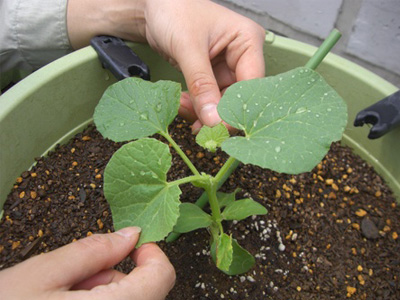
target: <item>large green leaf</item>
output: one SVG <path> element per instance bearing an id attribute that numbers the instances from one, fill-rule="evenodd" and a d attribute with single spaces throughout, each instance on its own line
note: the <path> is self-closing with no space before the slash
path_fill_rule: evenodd
<path id="1" fill-rule="evenodd" d="M 212 222 L 212 219 L 210 215 L 204 212 L 201 208 L 194 204 L 190 203 L 182 203 L 179 207 L 180 214 L 177 222 L 173 230 L 174 232 L 183 233 L 189 232 L 200 228 L 204 228 L 210 226 Z"/>
<path id="2" fill-rule="evenodd" d="M 249 271 L 255 264 L 255 260 L 253 256 L 247 251 L 241 247 L 235 239 L 232 239 L 232 248 L 233 252 L 232 256 L 232 260 L 228 270 L 223 272 L 229 275 L 236 275 L 245 273 Z M 211 256 L 214 262 L 216 262 L 216 242 L 214 241 L 211 245 Z"/>
<path id="3" fill-rule="evenodd" d="M 340 140 L 347 121 L 347 111 L 346 104 L 336 92 L 324 80 L 318 73 L 306 68 L 299 68 L 271 77 L 255 79 L 237 83 L 228 88 L 219 103 L 218 111 L 222 119 L 233 127 L 243 130 L 245 137 L 232 137 L 222 143 L 222 149 L 230 155 L 245 163 L 249 163 L 280 172 L 294 174 L 309 171 L 324 157 L 333 141 Z"/>
<path id="4" fill-rule="evenodd" d="M 268 213 L 267 209 L 259 203 L 249 198 L 246 199 L 238 200 L 227 205 L 222 214 L 222 217 L 226 220 L 241 220 L 253 215 L 263 215 Z"/>
<path id="5" fill-rule="evenodd" d="M 117 230 L 124 227 L 131 226 L 138 226 L 142 228 L 140 239 L 138 246 L 143 243 L 154 241 L 158 241 L 162 239 L 171 232 L 179 216 L 179 207 L 180 203 L 179 198 L 181 191 L 177 185 L 169 185 L 166 181 L 166 175 L 171 165 L 171 155 L 167 145 L 157 140 L 149 138 L 145 138 L 124 145 L 113 155 L 105 170 L 104 177 L 104 193 L 107 200 L 110 205 L 115 229 Z"/>
<path id="6" fill-rule="evenodd" d="M 150 136 L 158 132 L 166 132 L 168 126 L 174 119 L 177 115 L 180 103 L 181 88 L 180 84 L 170 81 L 159 81 L 154 83 L 137 78 L 127 78 L 110 86 L 105 92 L 95 110 L 94 115 L 94 121 L 98 130 L 103 136 L 115 141 L 127 141 L 144 137 Z"/>

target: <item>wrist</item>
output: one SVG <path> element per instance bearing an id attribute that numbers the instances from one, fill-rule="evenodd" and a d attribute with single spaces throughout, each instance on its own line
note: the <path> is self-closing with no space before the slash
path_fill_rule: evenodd
<path id="1" fill-rule="evenodd" d="M 104 16 L 106 24 L 104 29 L 107 30 L 109 35 L 116 36 L 128 40 L 138 42 L 142 42 L 146 41 L 145 28 L 146 22 L 145 18 L 146 0 L 103 0 L 108 7 L 104 9 Z"/>
<path id="2" fill-rule="evenodd" d="M 69 0 L 67 10 L 67 29 L 71 45 L 75 50 L 83 47 L 89 45 L 90 39 L 97 35 L 109 35 L 118 37 L 132 41 L 137 41 L 141 42 L 145 41 L 145 12 L 146 0 Z"/>

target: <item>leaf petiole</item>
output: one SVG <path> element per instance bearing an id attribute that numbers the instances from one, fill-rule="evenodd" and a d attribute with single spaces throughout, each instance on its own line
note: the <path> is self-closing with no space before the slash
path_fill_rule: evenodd
<path id="1" fill-rule="evenodd" d="M 171 137 L 168 132 L 157 132 L 165 138 L 167 139 L 167 140 L 180 156 L 188 166 L 194 175 L 201 176 L 201 175 L 199 172 L 187 156 Z"/>
<path id="2" fill-rule="evenodd" d="M 185 177 L 174 181 L 168 182 L 169 187 L 170 186 L 174 186 L 183 184 L 192 182 L 204 180 L 205 178 L 204 176 L 200 175 L 193 175 L 191 176 Z"/>

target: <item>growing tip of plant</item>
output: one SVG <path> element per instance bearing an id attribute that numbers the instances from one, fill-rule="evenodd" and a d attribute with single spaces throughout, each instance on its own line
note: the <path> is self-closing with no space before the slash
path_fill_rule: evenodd
<path id="1" fill-rule="evenodd" d="M 214 152 L 221 146 L 222 142 L 229 138 L 229 134 L 228 130 L 223 123 L 219 123 L 219 124 L 213 127 L 209 127 L 205 125 L 202 127 L 196 137 L 196 142 L 197 144 L 211 152 Z"/>

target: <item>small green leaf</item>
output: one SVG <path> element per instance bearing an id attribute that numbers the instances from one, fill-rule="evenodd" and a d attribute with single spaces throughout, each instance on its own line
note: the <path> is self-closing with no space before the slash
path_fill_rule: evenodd
<path id="1" fill-rule="evenodd" d="M 238 200 L 228 205 L 223 211 L 222 215 L 225 220 L 241 220 L 253 215 L 264 215 L 268 212 L 266 208 L 259 203 L 251 199 L 247 198 L 247 199 Z"/>
<path id="2" fill-rule="evenodd" d="M 171 165 L 171 156 L 168 145 L 165 144 L 155 139 L 145 138 L 124 145 L 113 155 L 105 169 L 104 176 L 104 193 L 111 209 L 115 230 L 130 226 L 138 226 L 142 228 L 139 242 L 137 246 L 147 242 L 157 241 L 162 240 L 165 236 L 171 232 L 179 216 L 179 207 L 180 203 L 179 198 L 181 191 L 177 185 L 169 185 L 166 180 L 166 175 Z"/>
<path id="3" fill-rule="evenodd" d="M 255 260 L 253 256 L 247 251 L 241 247 L 235 239 L 232 240 L 233 253 L 233 257 L 231 265 L 228 272 L 226 273 L 229 275 L 235 275 L 244 273 L 250 270 L 255 264 Z"/>
<path id="4" fill-rule="evenodd" d="M 243 130 L 246 136 L 231 137 L 222 143 L 222 149 L 231 156 L 246 164 L 250 163 L 279 172 L 294 174 L 310 171 L 322 159 L 329 149 L 332 142 L 340 140 L 347 121 L 347 110 L 345 102 L 324 80 L 318 73 L 306 68 L 299 68 L 271 77 L 238 82 L 229 87 L 224 94 L 218 105 L 218 111 L 222 119 L 233 127 Z"/>
<path id="5" fill-rule="evenodd" d="M 179 207 L 179 212 L 180 214 L 177 222 L 173 230 L 174 232 L 183 233 L 189 232 L 200 228 L 204 228 L 210 226 L 212 222 L 211 216 L 203 211 L 203 210 L 196 205 L 191 203 L 182 203 Z"/>
<path id="6" fill-rule="evenodd" d="M 224 233 L 222 233 L 219 237 L 216 247 L 216 264 L 219 269 L 226 272 L 229 271 L 229 268 L 232 262 L 233 249 L 232 246 L 232 237 Z"/>
<path id="7" fill-rule="evenodd" d="M 220 209 L 232 203 L 236 200 L 236 194 L 241 191 L 240 187 L 233 192 L 231 193 L 217 192 L 217 197 Z"/>
<path id="8" fill-rule="evenodd" d="M 235 239 L 232 239 L 232 250 L 233 248 L 232 261 L 228 271 L 222 271 L 230 276 L 242 274 L 248 272 L 255 264 L 255 260 L 253 256 L 247 251 L 241 247 Z M 214 262 L 216 262 L 216 244 L 214 241 L 211 245 L 211 256 Z"/>
<path id="9" fill-rule="evenodd" d="M 117 142 L 147 137 L 159 132 L 166 132 L 169 125 L 177 115 L 180 103 L 181 88 L 180 84 L 170 81 L 159 81 L 154 83 L 137 78 L 131 77 L 118 82 L 110 86 L 105 92 L 95 110 L 94 115 L 94 121 L 99 132 L 105 137 Z"/>
<path id="10" fill-rule="evenodd" d="M 229 133 L 226 127 L 221 123 L 213 127 L 203 126 L 199 132 L 196 137 L 196 142 L 202 147 L 210 151 L 211 152 L 215 152 L 218 147 L 220 147 L 222 142 L 228 138 L 229 138 Z"/>

